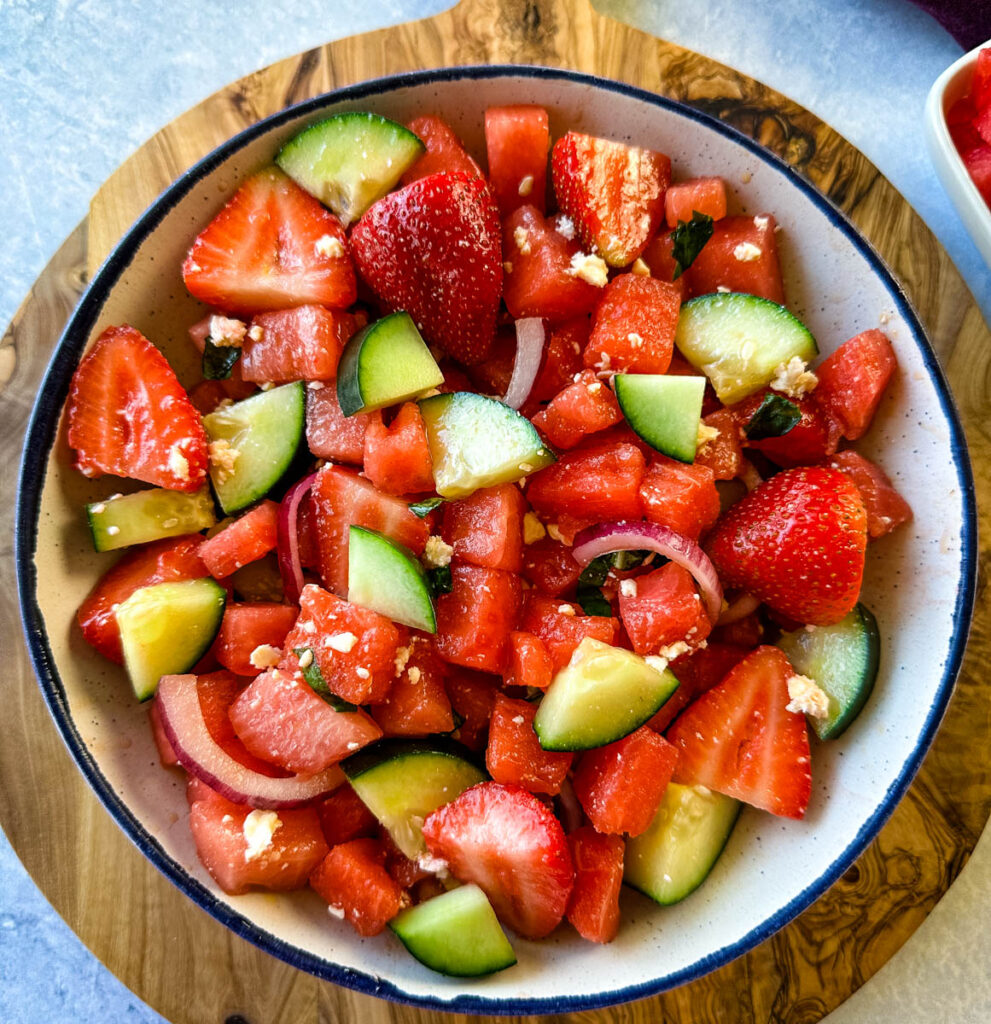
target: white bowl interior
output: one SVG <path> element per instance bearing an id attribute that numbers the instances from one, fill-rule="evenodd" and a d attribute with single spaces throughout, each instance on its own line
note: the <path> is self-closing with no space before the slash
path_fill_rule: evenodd
<path id="1" fill-rule="evenodd" d="M 914 506 L 915 521 L 870 547 L 863 599 L 877 615 L 884 647 L 875 693 L 859 719 L 839 741 L 813 745 L 813 799 L 805 822 L 788 822 L 746 808 L 723 856 L 705 885 L 683 903 L 665 910 L 626 890 L 620 937 L 604 948 L 581 941 L 568 926 L 543 943 L 513 940 L 521 963 L 509 971 L 476 982 L 443 978 L 418 965 L 390 934 L 362 941 L 312 894 L 226 896 L 219 891 L 197 860 L 187 825 L 187 810 L 181 774 L 159 768 L 144 708 L 135 703 L 123 673 L 90 650 L 73 627 L 74 611 L 110 558 L 93 553 L 81 512 L 82 501 L 119 489 L 120 481 L 88 482 L 72 471 L 63 429 L 47 463 L 38 532 L 38 601 L 75 728 L 109 786 L 169 858 L 202 887 L 193 893 L 220 915 L 240 915 L 259 930 L 326 963 L 295 961 L 324 974 L 335 964 L 367 976 L 336 979 L 371 991 L 377 978 L 386 983 L 383 992 L 442 1004 L 464 995 L 563 1008 L 632 998 L 699 973 L 762 939 L 804 905 L 823 874 L 844 865 L 880 819 L 915 758 L 956 644 L 954 615 L 965 569 L 961 542 L 967 510 L 947 411 L 925 356 L 894 292 L 828 211 L 773 164 L 709 124 L 626 91 L 607 90 L 579 79 L 521 74 L 402 84 L 322 109 L 371 109 L 402 121 L 429 110 L 449 120 L 478 158 L 483 156 L 482 111 L 489 105 L 533 101 L 549 108 L 554 137 L 571 127 L 656 148 L 671 155 L 677 177 L 720 173 L 728 182 L 732 212 L 773 212 L 778 220 L 789 307 L 809 325 L 825 354 L 862 329 L 883 325 L 898 352 L 900 370 L 860 451 L 879 462 Z M 279 144 L 318 114 L 309 113 L 279 125 L 229 155 L 170 208 L 141 244 L 96 319 L 90 341 L 107 325 L 128 321 L 160 345 L 189 384 L 196 368 L 184 330 L 202 313 L 181 284 L 180 263 L 191 241 L 245 176 L 270 161 Z"/>

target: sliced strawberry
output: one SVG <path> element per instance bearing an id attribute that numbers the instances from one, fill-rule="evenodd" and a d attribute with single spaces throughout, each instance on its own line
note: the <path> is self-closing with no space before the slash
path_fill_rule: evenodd
<path id="1" fill-rule="evenodd" d="M 454 358 L 469 365 L 485 358 L 492 344 L 502 287 L 501 233 L 497 207 L 485 181 L 459 173 L 439 173 L 421 179 L 379 200 L 367 211 L 352 231 L 351 241 L 359 272 L 388 309 L 407 311 L 428 341 L 441 347 Z"/>
<path id="2" fill-rule="evenodd" d="M 97 581 L 77 612 L 77 619 L 85 640 L 106 657 L 118 663 L 123 662 L 119 628 L 115 616 L 115 608 L 139 588 L 165 582 L 174 582 L 204 577 L 210 575 L 197 552 L 204 539 L 199 535 L 186 535 L 132 548 Z"/>
<path id="3" fill-rule="evenodd" d="M 705 546 L 724 585 L 751 593 L 776 610 L 803 624 L 828 625 L 840 621 L 857 603 L 863 575 L 867 534 L 867 518 L 864 503 L 855 485 L 843 472 L 825 467 L 805 467 L 783 471 L 754 489 L 719 518 Z"/>
<path id="4" fill-rule="evenodd" d="M 279 170 L 271 166 L 248 179 L 196 239 L 183 265 L 183 280 L 189 292 L 202 301 L 228 311 L 249 314 L 311 303 L 338 308 L 350 306 L 356 299 L 356 282 L 343 227 L 330 211 Z"/>
<path id="5" fill-rule="evenodd" d="M 500 919 L 524 938 L 536 939 L 549 935 L 564 916 L 574 879 L 572 860 L 562 826 L 544 804 L 521 787 L 485 781 L 463 792 L 458 798 L 428 815 L 422 828 L 429 851 L 447 862 L 453 875 L 464 882 L 474 882 L 483 889 Z"/>
<path id="6" fill-rule="evenodd" d="M 613 267 L 623 267 L 635 261 L 657 230 L 664 213 L 664 194 L 671 179 L 671 163 L 668 157 L 658 152 L 569 131 L 553 146 L 552 169 L 554 189 L 561 210 L 569 216 L 585 245 L 603 257 Z"/>
<path id="7" fill-rule="evenodd" d="M 668 732 L 668 739 L 680 750 L 673 781 L 684 784 L 702 785 L 778 815 L 802 819 L 811 794 L 810 750 L 804 715 L 787 710 L 789 699 L 787 680 L 795 673 L 786 656 L 778 648 L 765 646 L 758 648 L 730 671 L 723 681 L 704 694 L 678 718 Z"/>
<path id="8" fill-rule="evenodd" d="M 162 353 L 138 331 L 127 325 L 107 328 L 81 362 L 72 379 L 68 405 L 68 443 L 76 451 L 75 468 L 91 479 L 105 473 L 137 479 L 166 488 L 189 492 L 198 490 L 205 481 L 208 458 L 206 437 L 199 415 Z"/>

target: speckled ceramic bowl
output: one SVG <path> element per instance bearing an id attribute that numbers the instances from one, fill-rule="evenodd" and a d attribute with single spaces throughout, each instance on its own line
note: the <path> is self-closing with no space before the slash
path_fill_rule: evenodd
<path id="1" fill-rule="evenodd" d="M 98 273 L 64 334 L 35 408 L 24 455 L 18 513 L 19 587 L 27 636 L 44 696 L 79 767 L 122 828 L 159 869 L 210 914 L 272 954 L 326 979 L 380 996 L 443 1009 L 529 1015 L 591 1008 L 643 997 L 701 976 L 763 941 L 825 891 L 866 847 L 908 787 L 947 705 L 964 647 L 974 586 L 975 518 L 973 490 L 963 435 L 938 363 L 908 302 L 871 248 L 821 196 L 763 149 L 715 120 L 637 89 L 565 71 L 495 67 L 417 73 L 353 86 L 285 111 L 233 138 L 177 181 L 141 218 Z M 631 890 L 623 893 L 623 926 L 615 942 L 603 948 L 584 942 L 567 926 L 539 944 L 516 939 L 519 966 L 483 980 L 455 980 L 433 974 L 412 959 L 389 933 L 367 941 L 330 916 L 316 895 L 226 897 L 198 863 L 189 833 L 182 777 L 158 766 L 144 707 L 134 701 L 122 672 L 89 649 L 73 625 L 75 608 L 112 558 L 93 553 L 81 511 L 83 501 L 116 489 L 113 479 L 94 485 L 72 471 L 60 411 L 81 352 L 106 325 L 128 321 L 158 343 L 187 382 L 195 378 L 185 330 L 202 312 L 183 289 L 179 265 L 192 239 L 242 179 L 271 160 L 279 145 L 306 124 L 334 110 L 370 109 L 403 121 L 429 110 L 449 120 L 477 156 L 483 153 L 482 114 L 487 105 L 524 101 L 547 106 L 555 137 L 568 127 L 647 145 L 670 154 L 679 177 L 720 173 L 728 182 L 733 212 L 773 211 L 781 226 L 780 245 L 790 306 L 811 328 L 826 354 L 860 330 L 884 324 L 897 349 L 900 370 L 861 449 L 881 464 L 915 507 L 915 521 L 871 546 L 863 599 L 876 612 L 883 641 L 880 676 L 868 707 L 841 740 L 813 747 L 813 800 L 804 822 L 785 821 L 746 808 L 708 882 L 683 903 L 664 910 Z"/>

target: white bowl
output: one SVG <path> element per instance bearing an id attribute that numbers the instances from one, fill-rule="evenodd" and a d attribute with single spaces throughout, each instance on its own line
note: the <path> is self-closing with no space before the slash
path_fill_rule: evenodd
<path id="1" fill-rule="evenodd" d="M 969 93 L 979 51 L 991 45 L 990 39 L 960 58 L 944 71 L 934 83 L 927 97 L 924 119 L 927 146 L 938 176 L 972 238 L 986 263 L 991 267 L 991 210 L 973 182 L 949 133 L 946 115 L 955 102 Z"/>
<path id="2" fill-rule="evenodd" d="M 639 998 L 699 977 L 765 940 L 830 887 L 870 842 L 909 785 L 945 711 L 964 649 L 974 589 L 976 523 L 972 482 L 963 435 L 940 368 L 914 313 L 874 251 L 836 210 L 800 176 L 751 140 L 704 114 L 641 90 L 575 73 L 542 68 L 480 67 L 421 72 L 356 85 L 283 111 L 229 141 L 178 180 L 139 220 L 94 279 L 63 336 L 36 404 L 25 447 L 18 506 L 17 563 L 26 634 L 40 683 L 58 727 L 84 775 L 123 829 L 158 868 L 211 915 L 271 953 L 309 972 L 360 991 L 423 1006 L 470 1012 L 532 1014 L 586 1009 Z M 654 147 L 670 154 L 678 177 L 721 173 L 729 185 L 733 212 L 773 212 L 782 226 L 780 248 L 789 303 L 828 352 L 856 333 L 885 321 L 901 367 L 860 450 L 880 462 L 915 507 L 915 521 L 871 546 L 863 599 L 877 615 L 883 642 L 880 676 L 866 709 L 841 739 L 813 748 L 813 797 L 805 822 L 788 821 L 746 808 L 722 857 L 704 886 L 682 903 L 664 910 L 631 890 L 623 894 L 623 923 L 617 940 L 604 948 L 583 941 L 566 925 L 543 943 L 515 940 L 519 966 L 482 980 L 458 980 L 435 975 L 412 959 L 389 933 L 367 941 L 330 916 L 315 894 L 225 896 L 198 863 L 187 825 L 187 810 L 180 773 L 159 768 L 144 709 L 133 700 L 122 672 L 85 645 L 72 621 L 78 605 L 108 560 L 93 552 L 81 511 L 83 501 L 115 489 L 113 479 L 95 485 L 71 470 L 61 413 L 72 373 L 83 350 L 106 325 L 128 321 L 160 344 L 187 383 L 195 378 L 185 328 L 203 313 L 183 288 L 179 268 L 190 242 L 242 179 L 271 160 L 278 146 L 307 123 L 338 109 L 371 109 L 403 121 L 428 110 L 448 119 L 478 157 L 484 153 L 482 114 L 487 105 L 532 101 L 549 108 L 554 137 L 569 127 Z"/>

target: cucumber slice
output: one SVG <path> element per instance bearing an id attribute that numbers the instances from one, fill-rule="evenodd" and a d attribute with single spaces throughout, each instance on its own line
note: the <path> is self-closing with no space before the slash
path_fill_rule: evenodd
<path id="1" fill-rule="evenodd" d="M 557 673 L 545 694 L 535 715 L 534 728 L 543 749 L 571 751 L 595 748 L 618 740 L 632 732 L 654 715 L 680 684 L 669 668 L 659 671 L 633 652 L 605 644 L 586 636 L 575 650 L 568 665 Z"/>
<path id="2" fill-rule="evenodd" d="M 290 140 L 276 156 L 276 164 L 300 185 L 331 209 L 346 227 L 361 216 L 365 210 L 394 187 L 402 175 L 425 151 L 425 146 L 417 136 L 402 125 L 376 114 L 361 112 L 345 112 L 313 124 Z"/>
<path id="3" fill-rule="evenodd" d="M 235 404 L 211 413 L 202 419 L 211 447 L 210 476 L 217 498 L 225 514 L 230 515 L 260 500 L 278 481 L 289 467 L 300 445 L 305 425 L 305 390 L 302 380 L 256 394 Z M 224 463 L 213 446 L 213 442 L 226 442 L 225 451 L 236 453 L 230 466 Z"/>
<path id="4" fill-rule="evenodd" d="M 413 553 L 402 544 L 376 531 L 353 525 L 349 527 L 348 570 L 348 600 L 386 616 L 396 622 L 431 633 L 436 633 L 436 620 L 429 583 L 424 569 Z"/>
<path id="5" fill-rule="evenodd" d="M 736 822 L 741 806 L 739 801 L 701 786 L 691 786 L 669 783 L 657 813 L 647 831 L 627 841 L 624 865 L 624 881 L 662 905 L 670 905 L 683 899 L 698 887 L 707 876 L 722 852 Z"/>
<path id="6" fill-rule="evenodd" d="M 116 617 L 120 632 L 125 665 L 136 696 L 142 701 L 152 697 L 162 676 L 188 672 L 207 652 L 219 631 L 225 608 L 226 592 L 217 582 L 209 578 L 157 584 L 138 589 L 117 607 Z"/>
<path id="7" fill-rule="evenodd" d="M 470 977 L 490 974 L 514 965 L 518 960 L 485 894 L 477 885 L 468 884 L 451 890 L 403 911 L 389 922 L 389 926 L 415 958 L 429 968 L 445 975 Z"/>
<path id="8" fill-rule="evenodd" d="M 670 457 L 686 463 L 692 463 L 695 457 L 702 404 L 706 380 L 701 377 L 647 374 L 616 374 L 613 384 L 620 407 L 631 428 L 652 447 Z"/>
<path id="9" fill-rule="evenodd" d="M 471 759 L 470 753 L 458 744 L 433 738 L 429 741 L 387 739 L 371 745 L 341 763 L 341 767 L 359 797 L 387 830 L 398 847 L 406 856 L 414 860 L 427 851 L 422 832 L 423 821 L 432 811 L 453 800 L 467 789 L 489 777 Z"/>
<path id="10" fill-rule="evenodd" d="M 188 533 L 194 533 L 213 526 L 216 522 L 214 504 L 207 486 L 194 493 L 187 493 L 161 488 L 154 488 L 89 504 L 85 507 L 95 550 L 102 552 Z"/>
<path id="11" fill-rule="evenodd" d="M 816 627 L 809 632 L 803 628 L 781 636 L 777 644 L 786 654 L 797 672 L 813 679 L 829 698 L 828 716 L 823 719 L 809 717 L 810 722 L 818 737 L 823 740 L 838 737 L 857 716 L 873 689 L 879 665 L 880 639 L 875 617 L 865 606 L 860 604 L 836 625 Z"/>
<path id="12" fill-rule="evenodd" d="M 338 368 L 337 385 L 338 401 L 345 416 L 368 412 L 398 403 L 421 394 L 443 383 L 443 375 L 408 313 L 399 311 L 370 324 L 355 334 L 345 345 Z"/>
<path id="13" fill-rule="evenodd" d="M 427 433 L 437 494 L 447 498 L 465 497 L 478 489 L 518 480 L 556 461 L 555 457 L 545 445 L 530 421 L 500 401 L 470 392 L 453 392 L 422 399 L 419 403 Z"/>
<path id="14" fill-rule="evenodd" d="M 674 343 L 689 362 L 708 376 L 721 402 L 731 405 L 767 385 L 772 379 L 778 366 L 796 356 L 808 362 L 819 353 L 816 343 L 808 328 L 784 307 L 764 298 L 742 293 L 716 293 L 697 297 L 682 305 Z"/>

